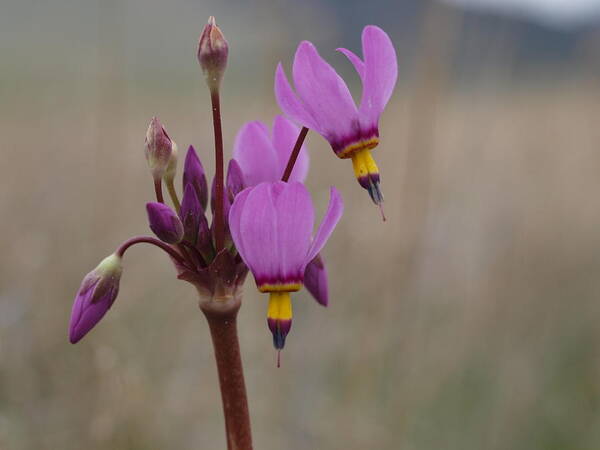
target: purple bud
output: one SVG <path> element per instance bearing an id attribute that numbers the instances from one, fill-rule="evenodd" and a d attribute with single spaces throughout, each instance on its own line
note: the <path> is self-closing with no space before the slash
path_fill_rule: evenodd
<path id="1" fill-rule="evenodd" d="M 204 216 L 204 212 L 199 201 L 194 188 L 191 184 L 187 184 L 185 188 L 184 194 L 180 210 L 180 217 L 183 224 L 184 234 L 184 239 L 195 245 L 196 243 L 200 220 L 200 216 Z"/>
<path id="2" fill-rule="evenodd" d="M 198 50 L 198 59 L 210 90 L 218 90 L 219 85 L 226 68 L 228 53 L 228 44 L 220 29 L 216 24 L 215 19 L 212 15 L 208 20 L 208 24 L 205 26 L 199 39 Z"/>
<path id="3" fill-rule="evenodd" d="M 245 183 L 243 174 L 241 168 L 238 163 L 235 159 L 231 159 L 228 165 L 226 181 L 226 190 L 229 197 L 229 202 L 233 203 L 235 196 L 245 188 Z"/>
<path id="4" fill-rule="evenodd" d="M 179 243 L 183 237 L 183 224 L 175 212 L 168 206 L 164 204 L 155 202 L 149 202 L 146 206 L 150 228 L 154 232 L 156 236 L 164 242 L 171 244 Z"/>
<path id="5" fill-rule="evenodd" d="M 328 282 L 327 271 L 321 256 L 317 255 L 306 267 L 304 277 L 304 284 L 316 301 L 323 306 L 328 307 Z"/>
<path id="6" fill-rule="evenodd" d="M 207 261 L 211 261 L 214 256 L 214 250 L 212 240 L 212 235 L 208 223 L 207 219 L 203 213 L 200 218 L 197 237 L 196 246 L 199 251 L 205 259 Z"/>
<path id="7" fill-rule="evenodd" d="M 122 271 L 121 258 L 115 254 L 113 254 L 106 258 L 92 271 L 84 278 L 76 295 L 72 309 L 69 328 L 69 339 L 71 343 L 75 344 L 85 336 L 102 318 L 114 302 L 118 294 L 120 279 Z"/>
<path id="8" fill-rule="evenodd" d="M 183 177 L 183 190 L 185 191 L 187 184 L 191 184 L 195 189 L 197 197 L 202 205 L 202 209 L 206 210 L 208 199 L 208 187 L 205 172 L 198 156 L 193 146 L 190 145 L 185 159 Z"/>
<path id="9" fill-rule="evenodd" d="M 149 165 L 152 175 L 155 180 L 161 180 L 169 164 L 174 144 L 157 118 L 153 116 L 148 128 L 145 140 L 145 155 Z"/>

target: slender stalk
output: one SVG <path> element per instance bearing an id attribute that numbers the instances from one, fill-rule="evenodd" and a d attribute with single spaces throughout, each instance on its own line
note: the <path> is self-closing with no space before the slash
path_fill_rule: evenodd
<path id="1" fill-rule="evenodd" d="M 200 307 L 208 321 L 212 339 L 220 386 L 225 422 L 225 426 L 228 450 L 252 450 L 250 419 L 245 384 L 237 330 L 237 314 L 239 310 L 241 299 L 231 297 L 224 300 L 215 300 L 207 302 L 201 302 Z"/>
<path id="2" fill-rule="evenodd" d="M 215 227 L 215 245 L 217 255 L 224 247 L 224 197 L 224 166 L 222 129 L 220 109 L 220 98 L 218 89 L 211 89 L 211 98 L 215 144 L 215 188 L 216 194 L 214 223 Z"/>
<path id="3" fill-rule="evenodd" d="M 171 180 L 166 181 L 167 188 L 169 193 L 169 195 L 175 207 L 175 211 L 176 210 L 178 214 L 180 210 L 180 204 L 176 190 L 174 186 L 174 182 L 173 179 L 169 179 Z"/>
<path id="4" fill-rule="evenodd" d="M 303 127 L 300 132 L 294 147 L 291 153 L 286 167 L 282 177 L 282 181 L 287 182 L 290 177 L 298 156 L 303 143 L 309 130 L 307 127 Z"/>
<path id="5" fill-rule="evenodd" d="M 154 185 L 157 202 L 162 203 L 164 203 L 164 200 L 162 190 L 162 180 L 160 179 L 156 180 L 155 178 L 154 183 Z"/>
<path id="6" fill-rule="evenodd" d="M 167 253 L 172 257 L 179 263 L 185 265 L 186 261 L 182 257 L 177 251 L 168 245 L 157 239 L 149 236 L 137 236 L 129 239 L 120 245 L 116 251 L 116 254 L 122 258 L 127 249 L 133 245 L 140 243 L 146 243 L 154 245 L 160 248 Z"/>

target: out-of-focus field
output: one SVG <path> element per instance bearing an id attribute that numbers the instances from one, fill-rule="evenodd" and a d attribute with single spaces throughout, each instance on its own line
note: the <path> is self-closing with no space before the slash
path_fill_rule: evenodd
<path id="1" fill-rule="evenodd" d="M 401 84 L 381 121 L 381 146 L 374 152 L 381 168 L 388 220 L 385 224 L 353 177 L 350 162 L 337 160 L 321 137 L 309 133 L 312 166 L 307 184 L 322 215 L 331 183 L 345 196 L 346 213 L 324 252 L 329 267 L 331 306 L 325 311 L 304 292 L 296 296 L 294 324 L 278 370 L 265 321 L 266 301 L 249 278 L 239 322 L 256 449 L 345 449 L 464 450 L 597 449 L 600 443 L 600 86 L 590 73 L 545 83 L 503 83 L 457 88 L 441 68 L 426 61 L 417 66 L 415 80 Z M 149 117 L 157 113 L 182 151 L 190 142 L 197 146 L 207 168 L 212 171 L 210 111 L 202 79 L 170 82 L 167 69 L 161 82 L 122 78 L 120 69 L 128 60 L 101 54 L 108 62 L 89 79 L 67 72 L 7 74 L 0 114 L 1 183 L 0 260 L 0 449 L 97 450 L 225 448 L 222 415 L 208 331 L 191 286 L 176 280 L 168 259 L 153 248 L 140 246 L 127 253 L 119 298 L 100 325 L 76 347 L 67 342 L 67 326 L 72 300 L 82 277 L 119 244 L 133 234 L 148 233 L 144 205 L 152 199 L 152 188 L 141 148 Z M 231 60 L 224 96 L 225 144 L 230 149 L 238 126 L 256 117 L 268 121 L 277 112 L 271 90 L 271 70 L 281 54 L 265 56 L 265 78 L 250 87 L 242 83 L 243 64 Z M 288 62 L 295 43 L 276 47 Z M 346 64 L 329 51 L 323 53 L 338 66 Z M 192 53 L 177 65 L 195 65 Z"/>

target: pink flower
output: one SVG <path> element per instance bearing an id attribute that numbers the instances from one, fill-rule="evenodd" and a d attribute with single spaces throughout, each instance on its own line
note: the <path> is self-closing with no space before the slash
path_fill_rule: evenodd
<path id="1" fill-rule="evenodd" d="M 272 133 L 262 121 L 247 122 L 239 131 L 234 144 L 233 157 L 239 165 L 244 175 L 244 180 L 247 186 L 253 186 L 263 182 L 274 182 L 281 179 L 300 130 L 297 126 L 283 116 L 279 115 L 273 120 Z M 303 145 L 289 181 L 304 181 L 308 172 L 309 160 L 307 149 Z"/>
<path id="2" fill-rule="evenodd" d="M 345 82 L 327 62 L 321 58 L 313 44 L 307 41 L 301 42 L 296 52 L 293 64 L 293 76 L 295 91 L 291 87 L 280 62 L 277 68 L 275 79 L 275 94 L 282 111 L 304 126 L 316 131 L 328 140 L 334 152 L 341 158 L 351 158 L 356 176 L 361 186 L 367 189 L 373 201 L 379 205 L 383 199 L 379 187 L 379 171 L 371 155 L 371 150 L 379 144 L 378 121 L 391 95 L 397 79 L 397 62 L 395 50 L 387 34 L 377 26 L 366 26 L 362 34 L 363 60 L 347 49 L 339 49 L 353 64 L 361 79 L 363 87 L 360 105 L 358 109 Z"/>
<path id="3" fill-rule="evenodd" d="M 262 182 L 273 182 L 281 180 L 283 174 L 292 150 L 298 137 L 300 129 L 284 116 L 279 115 L 273 120 L 272 133 L 264 123 L 258 121 L 248 122 L 241 128 L 236 137 L 233 153 L 233 157 L 241 169 L 246 186 L 254 186 Z M 306 287 L 317 302 L 324 306 L 328 305 L 328 292 L 327 273 L 322 258 L 318 255 L 307 266 L 305 276 Z M 303 144 L 290 177 L 290 181 L 304 182 L 309 171 L 309 160 L 308 149 Z"/>
<path id="4" fill-rule="evenodd" d="M 312 236 L 314 221 L 314 209 L 310 195 L 305 187 L 299 182 L 286 183 L 279 181 L 274 183 L 264 183 L 246 189 L 236 196 L 229 215 L 229 224 L 233 240 L 243 260 L 252 272 L 259 290 L 270 294 L 268 314 L 268 323 L 273 335 L 275 347 L 281 350 L 285 342 L 285 337 L 290 329 L 292 316 L 290 292 L 298 291 L 302 286 L 307 265 L 316 257 L 327 241 L 343 212 L 343 202 L 337 190 L 331 187 L 329 207 L 314 238 Z"/>

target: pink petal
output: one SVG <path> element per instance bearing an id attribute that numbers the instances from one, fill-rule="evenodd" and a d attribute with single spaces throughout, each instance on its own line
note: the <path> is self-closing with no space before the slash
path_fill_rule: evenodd
<path id="1" fill-rule="evenodd" d="M 283 116 L 279 115 L 274 118 L 272 140 L 275 151 L 277 153 L 279 173 L 276 180 L 280 180 L 286 167 L 290 155 L 294 147 L 300 131 L 300 129 Z M 304 182 L 309 168 L 309 159 L 308 152 L 305 145 L 303 145 L 298 156 L 291 175 L 289 181 L 295 181 Z"/>
<path id="2" fill-rule="evenodd" d="M 306 258 L 307 263 L 311 261 L 321 251 L 338 222 L 343 213 L 343 201 L 339 193 L 335 187 L 331 187 L 330 192 L 330 201 L 326 212 L 313 241 L 310 249 Z"/>
<path id="3" fill-rule="evenodd" d="M 365 75 L 365 65 L 363 61 L 355 54 L 349 50 L 344 48 L 335 49 L 344 54 L 350 61 L 354 65 L 355 69 L 362 80 L 364 81 Z"/>
<path id="4" fill-rule="evenodd" d="M 278 274 L 279 246 L 277 218 L 271 183 L 262 183 L 251 189 L 245 201 L 241 213 L 239 228 L 242 245 L 240 251 L 244 260 L 252 271 L 258 283 L 275 278 Z"/>
<path id="5" fill-rule="evenodd" d="M 314 210 L 310 194 L 301 182 L 293 182 L 291 183 L 277 183 L 285 186 L 277 198 L 275 204 L 275 208 L 277 212 L 277 230 L 279 251 L 278 256 L 278 262 L 282 279 L 286 280 L 295 281 L 303 277 L 305 265 L 305 258 L 311 244 L 311 238 L 314 222 Z"/>
<path id="6" fill-rule="evenodd" d="M 245 252 L 243 247 L 242 232 L 241 234 L 240 223 L 242 214 L 247 198 L 251 191 L 251 188 L 247 188 L 241 192 L 236 196 L 232 206 L 231 206 L 228 218 L 230 231 L 235 245 L 238 252 L 246 264 L 249 265 L 245 259 Z"/>
<path id="7" fill-rule="evenodd" d="M 256 185 L 261 182 L 278 180 L 281 176 L 279 173 L 279 161 L 268 133 L 268 129 L 262 122 L 255 121 L 244 124 L 236 136 L 233 153 L 233 157 L 238 163 L 244 175 L 245 182 L 249 185 Z"/>
<path id="8" fill-rule="evenodd" d="M 304 275 L 304 284 L 315 300 L 324 307 L 328 306 L 328 277 L 326 268 L 323 260 L 321 256 L 317 255 L 306 267 Z"/>
<path id="9" fill-rule="evenodd" d="M 365 70 L 365 74 L 363 78 L 363 91 L 360 109 L 361 115 L 368 124 L 376 125 L 380 115 L 385 107 L 393 91 L 397 78 L 397 61 L 395 49 L 388 35 L 381 28 L 374 26 L 366 26 L 362 34 L 362 42 Z"/>
<path id="10" fill-rule="evenodd" d="M 285 74 L 281 63 L 279 63 L 276 70 L 274 91 L 276 99 L 280 107 L 285 114 L 302 125 L 314 130 L 320 133 L 320 129 L 318 125 L 294 92 L 291 87 Z"/>
<path id="11" fill-rule="evenodd" d="M 330 141 L 351 134 L 358 118 L 358 113 L 353 99 L 344 81 L 326 61 L 321 58 L 313 44 L 304 40 L 297 49 L 293 65 L 293 76 L 296 89 L 306 109 L 318 124 L 322 134 Z"/>

